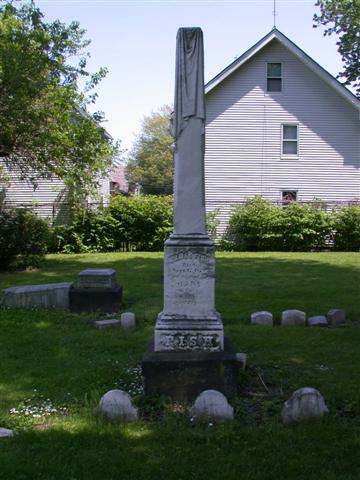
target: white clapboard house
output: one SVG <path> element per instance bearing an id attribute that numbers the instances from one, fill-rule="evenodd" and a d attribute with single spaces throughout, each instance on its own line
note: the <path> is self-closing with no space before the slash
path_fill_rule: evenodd
<path id="1" fill-rule="evenodd" d="M 55 177 L 48 179 L 37 179 L 35 186 L 30 179 L 23 179 L 18 168 L 7 168 L 4 162 L 0 160 L 0 165 L 2 176 L 0 179 L 0 208 L 15 208 L 24 207 L 29 208 L 43 218 L 47 218 L 54 223 L 66 223 L 70 217 L 70 201 L 67 188 L 62 180 Z M 110 177 L 106 176 L 102 178 L 99 178 L 96 196 L 94 197 L 89 196 L 86 200 L 87 203 L 95 206 L 98 204 L 107 204 L 110 196 Z"/>
<path id="2" fill-rule="evenodd" d="M 5 161 L 1 157 L 1 150 L 0 152 L 0 208 L 13 208 L 22 207 L 31 208 L 33 212 L 44 218 L 47 218 L 54 223 L 65 223 L 69 221 L 71 204 L 68 189 L 62 180 L 56 177 L 36 179 L 33 183 L 31 178 L 23 178 L 19 168 L 15 167 L 7 166 Z M 96 179 L 97 185 L 95 194 L 86 198 L 84 204 L 96 207 L 96 205 L 107 205 L 110 199 L 112 183 L 112 176 L 117 164 L 117 159 L 113 158 L 113 167 L 104 176 L 100 176 Z M 112 140 L 111 135 L 101 127 L 105 139 Z M 85 117 L 89 116 L 87 112 L 79 107 L 79 113 Z"/>
<path id="3" fill-rule="evenodd" d="M 228 220 L 231 206 L 258 195 L 276 202 L 291 199 L 306 202 L 316 198 L 330 203 L 360 201 L 360 101 L 338 81 L 278 30 L 274 29 L 216 76 L 205 87 L 207 113 L 205 167 L 206 201 L 207 212 L 219 208 L 221 221 L 219 232 L 223 232 Z"/>

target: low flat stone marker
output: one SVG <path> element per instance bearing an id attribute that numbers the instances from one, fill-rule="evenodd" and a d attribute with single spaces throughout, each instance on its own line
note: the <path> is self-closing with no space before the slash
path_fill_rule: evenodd
<path id="1" fill-rule="evenodd" d="M 136 421 L 138 418 L 138 410 L 134 407 L 132 403 L 131 398 L 127 393 L 121 390 L 116 389 L 107 392 L 100 400 L 98 408 L 98 412 L 104 417 L 108 420 L 114 422 L 118 421 L 129 422 Z"/>
<path id="2" fill-rule="evenodd" d="M 221 392 L 214 390 L 205 390 L 196 398 L 195 402 L 190 411 L 190 415 L 195 418 L 200 417 L 208 417 L 214 420 L 230 420 L 234 418 L 233 407 L 228 403 L 227 399 Z"/>
<path id="3" fill-rule="evenodd" d="M 305 312 L 299 310 L 293 309 L 289 309 L 291 310 L 286 310 L 282 312 L 281 325 L 286 326 L 301 326 L 305 325 L 306 320 L 306 316 Z"/>
<path id="4" fill-rule="evenodd" d="M 265 311 L 259 311 L 251 314 L 251 324 L 273 326 L 273 316 L 271 312 Z"/>
<path id="5" fill-rule="evenodd" d="M 12 430 L 4 428 L 0 428 L 0 438 L 9 438 L 14 436 L 14 432 Z"/>
<path id="6" fill-rule="evenodd" d="M 95 321 L 94 324 L 96 328 L 101 329 L 105 329 L 115 327 L 121 327 L 121 321 L 118 319 L 109 319 L 107 320 L 103 320 Z"/>
<path id="7" fill-rule="evenodd" d="M 281 414 L 283 423 L 287 424 L 293 422 L 311 418 L 320 418 L 329 412 L 324 399 L 320 392 L 313 388 L 307 387 L 296 390 L 293 394 L 290 399 L 285 402 Z"/>
<path id="8" fill-rule="evenodd" d="M 4 296 L 2 300 L 1 305 L 5 307 L 16 308 L 34 308 L 36 307 L 46 309 L 54 308 L 63 309 L 69 309 L 69 294 L 72 283 L 65 282 L 67 283 L 58 283 L 46 284 L 30 285 L 7 288 L 2 291 Z"/>
<path id="9" fill-rule="evenodd" d="M 130 329 L 135 327 L 136 323 L 135 318 L 135 314 L 131 312 L 125 312 L 121 314 L 121 327 L 125 330 Z"/>
<path id="10" fill-rule="evenodd" d="M 346 314 L 344 310 L 340 309 L 332 309 L 328 311 L 327 316 L 328 323 L 333 326 L 337 326 L 345 323 L 346 321 Z"/>
<path id="11" fill-rule="evenodd" d="M 313 327 L 317 326 L 318 327 L 328 327 L 328 322 L 326 317 L 321 315 L 316 315 L 318 316 L 313 316 L 308 318 L 307 322 L 309 326 Z"/>
<path id="12" fill-rule="evenodd" d="M 77 287 L 80 288 L 100 288 L 111 289 L 117 287 L 116 272 L 114 269 L 98 269 L 90 268 L 84 270 L 80 272 L 78 276 Z"/>
<path id="13" fill-rule="evenodd" d="M 236 359 L 240 364 L 242 369 L 245 370 L 247 361 L 247 354 L 242 352 L 238 352 L 240 353 L 236 353 Z"/>
<path id="14" fill-rule="evenodd" d="M 117 284 L 116 277 L 116 271 L 113 269 L 102 269 L 88 268 L 79 273 L 77 283 L 70 291 L 70 310 L 77 312 L 94 311 L 98 310 L 107 313 L 113 313 L 118 312 L 121 303 L 122 295 L 122 286 Z"/>

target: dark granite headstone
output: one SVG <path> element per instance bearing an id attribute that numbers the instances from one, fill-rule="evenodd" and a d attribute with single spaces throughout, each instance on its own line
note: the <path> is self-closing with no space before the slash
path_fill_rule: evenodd
<path id="1" fill-rule="evenodd" d="M 77 312 L 92 311 L 99 311 L 107 313 L 114 313 L 119 311 L 121 305 L 122 295 L 122 286 L 117 284 L 116 277 L 116 271 L 112 269 L 86 269 L 79 273 L 77 284 L 70 289 L 69 298 L 70 310 Z"/>

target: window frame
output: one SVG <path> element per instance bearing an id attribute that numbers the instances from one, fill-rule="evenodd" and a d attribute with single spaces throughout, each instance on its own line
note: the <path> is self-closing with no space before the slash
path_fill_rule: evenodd
<path id="1" fill-rule="evenodd" d="M 281 146 L 280 144 L 281 152 L 281 158 L 295 159 L 299 158 L 299 123 L 297 122 L 283 122 L 285 123 L 281 123 L 280 127 L 281 133 Z M 287 126 L 291 126 L 296 127 L 296 133 L 297 131 L 296 139 L 284 139 L 284 127 L 286 127 Z M 288 153 L 284 153 L 284 142 L 296 142 L 297 149 L 297 153 L 295 154 Z"/>
<path id="2" fill-rule="evenodd" d="M 284 90 L 284 75 L 283 62 L 279 61 L 267 61 L 265 65 L 265 73 L 266 81 L 265 88 L 266 94 L 282 94 Z M 268 73 L 268 65 L 270 64 L 279 64 L 281 67 L 281 76 L 279 77 L 269 76 Z M 280 79 L 281 83 L 281 90 L 278 91 L 268 90 L 268 80 L 271 79 Z"/>

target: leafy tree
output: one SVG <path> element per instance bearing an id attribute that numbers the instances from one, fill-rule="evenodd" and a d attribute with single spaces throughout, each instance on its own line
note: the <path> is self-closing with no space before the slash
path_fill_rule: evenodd
<path id="1" fill-rule="evenodd" d="M 85 69 L 89 55 L 86 49 L 90 42 L 84 38 L 85 32 L 76 21 L 66 25 L 58 20 L 50 23 L 46 23 L 41 12 L 32 1 L 28 2 L 0 1 L 0 155 L 8 166 L 17 167 L 23 176 L 36 182 L 39 177 L 48 178 L 54 175 L 62 179 L 74 191 L 81 193 L 89 191 L 100 175 L 106 171 L 117 148 L 99 123 L 104 118 L 101 112 L 90 114 L 86 109 L 97 99 L 93 89 L 106 74 L 106 69 L 102 68 L 92 75 Z M 85 78 L 84 87 L 80 89 L 79 82 Z"/>
<path id="2" fill-rule="evenodd" d="M 172 108 L 169 106 L 164 106 L 143 119 L 141 132 L 137 137 L 133 147 L 129 155 L 126 173 L 127 179 L 130 185 L 140 184 L 142 193 L 149 194 L 167 194 L 172 193 L 173 186 L 173 182 L 172 178 L 173 174 L 172 146 L 173 140 L 171 122 L 171 116 Z"/>
<path id="3" fill-rule="evenodd" d="M 360 0 L 317 0 L 316 4 L 320 9 L 320 13 L 314 15 L 315 27 L 322 25 L 326 27 L 324 35 L 330 35 L 334 33 L 339 35 L 338 46 L 338 50 L 342 57 L 344 64 L 344 70 L 337 76 L 346 78 L 345 85 L 353 85 L 356 90 L 358 98 L 360 95 Z"/>

